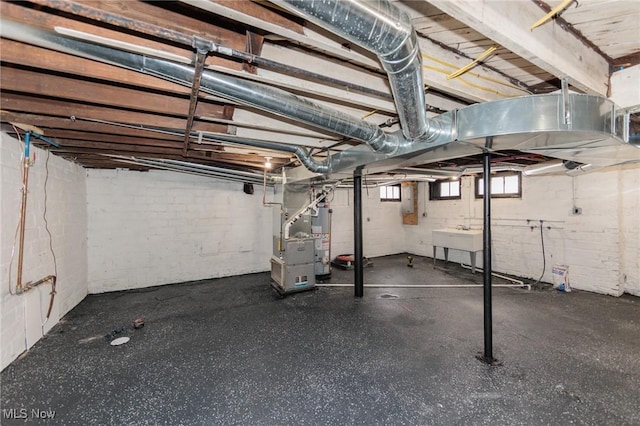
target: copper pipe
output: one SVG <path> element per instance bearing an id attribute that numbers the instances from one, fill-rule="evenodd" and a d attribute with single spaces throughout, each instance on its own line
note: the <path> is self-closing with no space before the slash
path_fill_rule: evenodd
<path id="1" fill-rule="evenodd" d="M 30 165 L 29 154 L 29 149 L 31 133 L 27 132 L 25 135 L 25 153 L 23 162 L 22 191 L 20 218 L 20 237 L 18 257 L 18 265 L 16 289 L 16 294 L 21 294 L 30 290 L 46 282 L 51 281 L 51 295 L 46 318 L 48 320 L 52 311 L 56 290 L 56 283 L 57 277 L 54 275 L 49 275 L 35 282 L 26 283 L 24 286 L 22 282 L 22 277 L 24 258 L 24 247 L 28 186 L 29 169 Z"/>
<path id="2" fill-rule="evenodd" d="M 267 202 L 266 199 L 267 177 L 267 169 L 265 166 L 263 177 L 264 175 L 263 182 L 263 195 L 262 202 L 265 207 L 269 206 L 278 205 L 280 209 L 280 231 L 278 241 L 278 250 L 281 251 L 283 246 L 282 244 L 283 236 L 283 223 L 282 219 L 283 211 L 283 203 L 273 202 Z"/>
<path id="3" fill-rule="evenodd" d="M 36 287 L 41 284 L 45 283 L 50 280 L 51 284 L 51 291 L 50 295 L 51 295 L 48 309 L 46 319 L 49 319 L 53 306 L 54 299 L 56 292 L 56 283 L 57 277 L 54 275 L 49 275 L 35 282 L 25 284 L 24 292 L 28 291 Z"/>
<path id="4" fill-rule="evenodd" d="M 17 276 L 16 293 L 22 293 L 22 278 L 24 251 L 25 225 L 26 219 L 27 195 L 29 168 L 29 158 L 25 156 L 23 166 L 23 182 L 20 219 L 20 237 L 18 257 L 18 267 Z"/>

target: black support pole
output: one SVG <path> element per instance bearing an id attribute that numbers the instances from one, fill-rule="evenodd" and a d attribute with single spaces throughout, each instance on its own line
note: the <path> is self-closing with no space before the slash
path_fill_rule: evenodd
<path id="1" fill-rule="evenodd" d="M 494 363 L 492 344 L 492 276 L 491 253 L 491 155 L 488 149 L 484 151 L 483 160 L 483 185 L 484 189 L 483 206 L 483 286 L 484 308 L 484 351 L 483 355 L 484 361 L 490 364 Z M 492 142 L 492 138 L 488 137 L 486 141 L 486 147 L 491 148 Z"/>
<path id="2" fill-rule="evenodd" d="M 357 298 L 363 298 L 363 282 L 363 239 L 362 202 L 362 172 L 360 168 L 357 168 L 354 172 L 354 180 L 353 184 L 354 188 L 354 256 L 355 263 L 354 268 L 354 296 Z"/>

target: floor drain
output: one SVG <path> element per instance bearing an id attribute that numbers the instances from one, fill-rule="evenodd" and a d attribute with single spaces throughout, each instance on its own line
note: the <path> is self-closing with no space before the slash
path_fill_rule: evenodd
<path id="1" fill-rule="evenodd" d="M 379 297 L 385 299 L 395 299 L 399 298 L 399 296 L 394 294 L 383 294 Z"/>

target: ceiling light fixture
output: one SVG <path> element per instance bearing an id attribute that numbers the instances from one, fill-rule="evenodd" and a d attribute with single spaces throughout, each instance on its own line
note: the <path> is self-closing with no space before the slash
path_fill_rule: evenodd
<path id="1" fill-rule="evenodd" d="M 265 160 L 266 160 L 264 165 L 266 169 L 271 169 L 272 165 L 270 160 L 271 160 L 272 157 L 268 156 L 265 156 Z"/>

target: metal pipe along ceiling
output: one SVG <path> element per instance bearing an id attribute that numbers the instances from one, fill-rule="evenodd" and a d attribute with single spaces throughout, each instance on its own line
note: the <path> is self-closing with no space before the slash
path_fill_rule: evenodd
<path id="1" fill-rule="evenodd" d="M 326 0 L 320 1 L 298 0 L 270 0 L 275 4 L 301 15 L 308 20 L 376 54 L 388 76 L 401 126 L 405 138 L 411 140 L 430 136 L 429 122 L 426 116 L 426 104 L 422 74 L 422 60 L 416 34 L 407 14 L 400 11 L 386 0 Z"/>
<path id="2" fill-rule="evenodd" d="M 309 150 L 303 147 L 281 143 L 269 142 L 253 139 L 221 134 L 207 134 L 207 139 L 221 142 L 274 150 L 278 151 L 289 152 L 295 155 L 302 164 L 309 170 L 315 173 L 327 174 L 331 172 L 330 163 L 330 157 L 323 163 L 319 162 L 313 158 Z"/>
<path id="3" fill-rule="evenodd" d="M 146 158 L 141 157 L 114 155 L 105 155 L 105 156 L 122 163 L 143 165 L 159 169 L 210 177 L 245 183 L 262 184 L 263 178 L 261 174 L 250 173 L 194 163 L 183 162 L 174 160 Z"/>
<path id="4" fill-rule="evenodd" d="M 601 167 L 629 161 L 640 161 L 640 148 L 628 143 L 629 127 L 629 111 L 617 109 L 609 99 L 595 96 L 565 93 L 529 96 L 476 104 L 442 114 L 429 120 L 428 137 L 419 139 L 419 144 L 403 136 L 401 132 L 385 133 L 379 127 L 333 109 L 322 106 L 279 89 L 217 72 L 204 71 L 201 83 L 201 90 L 273 113 L 366 143 L 373 151 L 357 146 L 333 154 L 324 162 L 316 161 L 306 148 L 290 145 L 277 145 L 261 141 L 236 139 L 230 142 L 291 152 L 297 156 L 305 166 L 287 171 L 288 182 L 312 179 L 315 173 L 329 174 L 347 173 L 361 167 L 368 174 L 476 154 L 482 149 L 486 137 L 494 136 L 494 150 L 515 149 Z M 2 37 L 114 65 L 148 74 L 191 87 L 194 71 L 192 66 L 149 57 L 75 39 L 52 32 L 1 19 L 0 33 Z M 381 16 L 380 26 L 386 22 Z M 336 0 L 325 0 L 333 5 Z M 584 171 L 586 165 L 575 172 Z M 371 28 L 373 35 L 378 29 Z M 567 114 L 572 118 L 567 122 Z"/>
<path id="5" fill-rule="evenodd" d="M 386 153 L 395 152 L 401 138 L 396 134 L 387 134 L 377 126 L 334 109 L 319 104 L 277 88 L 217 72 L 207 70 L 202 74 L 200 88 L 204 92 L 292 119 L 334 133 L 366 143 L 375 151 Z M 146 56 L 79 40 L 19 23 L 2 19 L 0 23 L 0 34 L 4 37 L 46 48 L 63 52 L 145 73 L 191 87 L 195 72 L 192 66 Z"/>

